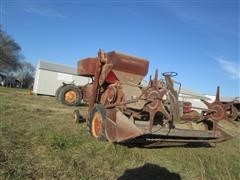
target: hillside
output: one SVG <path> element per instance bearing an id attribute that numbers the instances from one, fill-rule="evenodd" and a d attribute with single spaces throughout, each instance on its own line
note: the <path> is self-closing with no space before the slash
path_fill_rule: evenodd
<path id="1" fill-rule="evenodd" d="M 0 138 L 0 179 L 105 179 L 190 179 L 224 179 L 229 180 L 240 179 L 240 158 L 239 160 L 240 149 L 239 144 L 240 140 L 239 136 L 231 140 L 218 144 L 215 148 L 203 147 L 194 148 L 186 147 L 159 148 L 151 149 L 134 147 L 130 148 L 120 145 L 107 142 L 98 142 L 89 136 L 86 130 L 86 123 L 74 126 L 72 122 L 72 111 L 76 108 L 67 107 L 56 102 L 55 98 L 51 97 L 37 96 L 29 96 L 26 90 L 4 88 L 0 87 Z M 87 107 L 83 106 L 80 108 L 83 115 L 86 116 Z"/>

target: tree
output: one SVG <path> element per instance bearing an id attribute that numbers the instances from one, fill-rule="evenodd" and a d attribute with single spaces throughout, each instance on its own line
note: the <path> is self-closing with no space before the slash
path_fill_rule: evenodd
<path id="1" fill-rule="evenodd" d="M 17 70 L 15 77 L 16 75 L 17 79 L 21 82 L 21 87 L 24 88 L 31 88 L 29 87 L 33 84 L 34 76 L 35 69 L 31 63 L 24 61 L 22 61 L 21 64 L 21 68 L 19 68 L 18 72 Z"/>
<path id="2" fill-rule="evenodd" d="M 0 28 L 0 72 L 4 72 L 15 71 L 21 67 L 21 58 L 22 60 L 21 48 L 6 32 L 2 30 L 1 25 Z"/>
<path id="3" fill-rule="evenodd" d="M 14 79 L 20 81 L 21 87 L 24 88 L 28 88 L 32 85 L 34 78 L 34 72 L 35 70 L 33 66 L 28 62 L 24 61 L 23 55 L 21 53 L 21 48 L 17 42 L 10 36 L 4 31 L 2 29 L 0 24 L 0 72 L 2 72 L 6 75 L 7 79 Z"/>

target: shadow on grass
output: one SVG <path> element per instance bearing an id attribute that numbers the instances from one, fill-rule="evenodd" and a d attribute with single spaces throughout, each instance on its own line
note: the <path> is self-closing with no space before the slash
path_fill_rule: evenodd
<path id="1" fill-rule="evenodd" d="M 126 143 L 122 143 L 119 145 L 127 146 L 129 148 L 143 148 L 150 149 L 167 148 L 181 147 L 188 148 L 209 148 L 214 147 L 214 146 L 207 143 L 195 143 L 181 144 L 183 145 L 179 144 L 175 144 L 177 145 L 171 144 L 161 144 L 157 145 L 153 144 L 140 144 Z"/>
<path id="2" fill-rule="evenodd" d="M 133 169 L 127 169 L 122 176 L 121 176 L 116 180 L 181 180 L 181 178 L 179 174 L 172 172 L 171 172 L 167 169 L 165 167 L 161 167 L 157 165 L 148 163 L 144 165 L 144 166 Z"/>
<path id="3" fill-rule="evenodd" d="M 193 142 L 189 143 L 185 142 L 186 143 L 178 142 L 170 142 L 162 140 L 160 141 L 149 142 L 144 139 L 138 138 L 136 138 L 131 140 L 123 142 L 124 143 L 118 143 L 121 145 L 126 146 L 129 148 L 145 148 L 149 149 L 166 148 L 177 147 L 194 148 L 199 148 L 201 147 L 210 148 L 215 146 L 216 145 L 212 143 L 212 144 L 205 142 Z"/>
<path id="4" fill-rule="evenodd" d="M 86 104 L 88 103 L 82 102 L 81 103 L 75 106 L 76 107 L 88 107 L 90 105 Z"/>
<path id="5" fill-rule="evenodd" d="M 149 149 L 168 148 L 181 147 L 188 148 L 211 148 L 216 146 L 216 143 L 198 142 L 177 142 L 168 142 L 168 141 L 163 139 L 158 141 L 147 141 L 146 139 L 139 137 L 132 139 L 124 141 L 125 142 L 114 143 L 112 144 L 116 144 L 130 148 L 142 148 Z M 78 124 L 86 123 L 86 118 L 80 115 L 80 119 L 81 119 Z"/>

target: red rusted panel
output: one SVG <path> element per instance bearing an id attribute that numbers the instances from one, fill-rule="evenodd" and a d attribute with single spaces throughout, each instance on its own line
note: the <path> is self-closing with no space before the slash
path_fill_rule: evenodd
<path id="1" fill-rule="evenodd" d="M 111 70 L 109 74 L 108 74 L 106 78 L 106 82 L 110 84 L 113 84 L 118 80 L 115 74 L 114 74 Z"/>
<path id="2" fill-rule="evenodd" d="M 95 74 L 96 69 L 98 60 L 97 58 L 85 58 L 87 59 L 83 59 L 78 62 L 78 64 L 77 71 L 78 75 L 90 77 L 94 76 Z"/>
<path id="3" fill-rule="evenodd" d="M 187 113 L 191 112 L 192 104 L 191 102 L 183 102 L 183 113 Z"/>
<path id="4" fill-rule="evenodd" d="M 149 61 L 146 60 L 141 58 L 136 57 L 129 55 L 124 54 L 116 52 L 117 51 L 114 51 L 107 53 L 107 63 L 113 64 L 113 69 L 115 70 L 124 72 L 138 75 L 143 77 L 148 73 Z"/>
<path id="5" fill-rule="evenodd" d="M 90 101 L 92 97 L 92 93 L 93 85 L 92 84 L 88 84 L 86 85 L 81 87 L 82 92 L 83 96 L 83 100 L 86 102 L 90 102 Z"/>

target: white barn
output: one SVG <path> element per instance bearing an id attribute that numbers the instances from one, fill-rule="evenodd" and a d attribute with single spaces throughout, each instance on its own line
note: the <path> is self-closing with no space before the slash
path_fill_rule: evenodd
<path id="1" fill-rule="evenodd" d="M 203 110 L 201 109 L 197 109 L 200 108 L 207 109 L 207 106 L 200 100 L 202 99 L 208 101 L 211 99 L 202 94 L 197 92 L 195 92 L 189 89 L 183 89 L 182 87 L 179 95 L 179 100 L 181 101 L 190 102 L 192 103 L 192 107 L 194 107 L 191 109 L 198 111 L 199 113 Z M 194 108 L 195 107 L 197 108 Z"/>
<path id="2" fill-rule="evenodd" d="M 52 63 L 44 61 L 40 61 L 38 65 L 36 70 L 34 84 L 33 89 L 33 93 L 36 94 L 46 95 L 55 96 L 56 90 L 61 86 L 63 82 L 66 83 L 73 83 L 76 85 L 84 85 L 91 82 L 91 78 L 84 77 L 77 75 L 77 69 L 75 68 L 64 65 Z"/>

